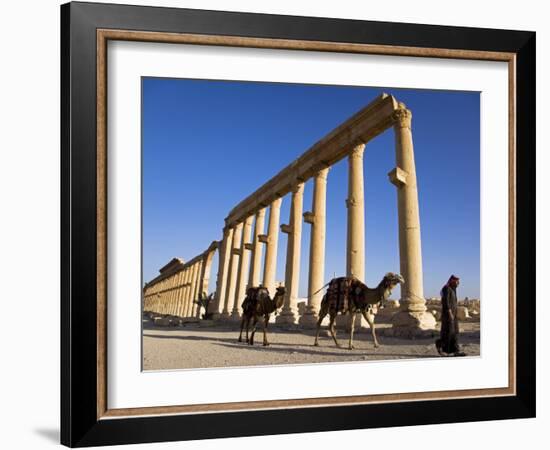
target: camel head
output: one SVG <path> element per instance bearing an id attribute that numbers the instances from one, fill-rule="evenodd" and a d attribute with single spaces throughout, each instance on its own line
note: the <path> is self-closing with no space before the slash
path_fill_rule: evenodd
<path id="1" fill-rule="evenodd" d="M 273 300 L 275 304 L 275 308 L 278 309 L 282 307 L 283 306 L 285 291 L 286 291 L 284 286 L 280 286 L 276 288 L 276 292 L 274 297 Z"/>
<path id="2" fill-rule="evenodd" d="M 395 273 L 390 272 L 386 273 L 382 281 L 382 283 L 385 289 L 388 293 L 388 296 L 397 284 L 406 282 L 405 281 L 404 279 L 400 274 L 396 273 Z"/>

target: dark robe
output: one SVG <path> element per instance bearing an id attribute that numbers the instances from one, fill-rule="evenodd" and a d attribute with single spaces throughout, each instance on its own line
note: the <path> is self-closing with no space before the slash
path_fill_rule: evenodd
<path id="1" fill-rule="evenodd" d="M 441 316 L 441 327 L 440 338 L 437 342 L 443 352 L 448 353 L 455 353 L 460 351 L 458 344 L 459 324 L 456 316 L 457 312 L 457 304 L 456 289 L 447 285 L 443 287 L 441 294 L 441 303 L 442 307 Z M 452 314 L 452 320 L 449 316 L 449 310 Z"/>

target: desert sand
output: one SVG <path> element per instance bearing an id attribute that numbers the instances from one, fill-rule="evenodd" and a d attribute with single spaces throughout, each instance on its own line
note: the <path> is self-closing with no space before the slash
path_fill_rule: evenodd
<path id="1" fill-rule="evenodd" d="M 396 338 L 385 334 L 391 334 L 391 326 L 387 324 L 378 324 L 376 329 L 380 347 L 375 349 L 369 328 L 361 328 L 354 333 L 354 350 L 347 350 L 349 334 L 342 329 L 338 329 L 337 336 L 343 348 L 337 348 L 324 326 L 322 330 L 318 347 L 313 346 L 314 338 L 314 330 L 305 330 L 294 327 L 278 327 L 273 324 L 269 324 L 268 335 L 270 346 L 263 347 L 261 326 L 257 331 L 254 346 L 237 342 L 239 331 L 238 324 L 215 325 L 204 323 L 188 323 L 173 327 L 161 327 L 153 325 L 150 320 L 144 318 L 143 329 L 143 370 L 153 370 L 270 365 L 279 364 L 307 364 L 316 363 L 427 358 L 442 358 L 436 351 L 434 342 L 439 333 L 437 330 L 432 337 L 409 339 Z M 480 322 L 465 322 L 460 324 L 461 333 L 459 339 L 462 349 L 468 357 L 480 356 Z"/>

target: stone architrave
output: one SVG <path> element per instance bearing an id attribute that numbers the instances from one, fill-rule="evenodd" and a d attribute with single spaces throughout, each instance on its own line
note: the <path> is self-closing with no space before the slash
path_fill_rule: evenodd
<path id="1" fill-rule="evenodd" d="M 292 190 L 292 200 L 288 227 L 281 226 L 281 229 L 288 233 L 286 266 L 285 277 L 285 294 L 283 308 L 280 315 L 277 316 L 276 323 L 291 324 L 296 323 L 297 319 L 297 306 L 299 282 L 302 221 L 304 182 L 297 182 Z"/>
<path id="2" fill-rule="evenodd" d="M 262 244 L 259 239 L 259 235 L 264 234 L 264 226 L 266 209 L 262 208 L 256 213 L 255 218 L 254 232 L 252 239 L 252 246 L 250 270 L 247 287 L 255 287 L 259 286 L 260 280 L 260 274 L 262 258 Z"/>
<path id="3" fill-rule="evenodd" d="M 401 103 L 398 108 L 393 114 L 396 148 L 396 168 L 389 173 L 390 181 L 397 187 L 399 235 L 400 270 L 405 282 L 401 287 L 400 311 L 395 314 L 392 319 L 394 335 L 399 336 L 414 336 L 435 329 L 436 323 L 434 316 L 427 312 L 423 291 L 423 280 L 420 225 L 416 174 L 411 126 L 412 113 Z"/>
<path id="4" fill-rule="evenodd" d="M 319 309 L 323 293 L 321 288 L 324 284 L 325 252 L 326 222 L 326 195 L 327 177 L 329 168 L 327 167 L 320 170 L 315 176 L 314 181 L 313 204 L 311 213 L 304 213 L 304 220 L 311 224 L 310 245 L 309 275 L 308 286 L 308 300 L 305 312 L 300 318 L 299 323 L 305 327 L 315 327 L 317 322 Z"/>
<path id="5" fill-rule="evenodd" d="M 232 245 L 234 231 L 232 227 L 224 229 L 223 237 L 220 248 L 218 270 L 216 284 L 216 290 L 213 304 L 211 308 L 212 316 L 212 320 L 218 320 L 222 313 L 225 301 L 225 294 L 227 281 L 227 277 Z"/>
<path id="6" fill-rule="evenodd" d="M 229 319 L 233 306 L 237 277 L 237 273 L 239 258 L 239 254 L 242 238 L 242 233 L 243 223 L 241 222 L 235 226 L 233 237 L 228 269 L 228 274 L 224 306 L 221 318 L 225 320 Z"/>
<path id="7" fill-rule="evenodd" d="M 267 288 L 272 298 L 275 294 L 275 282 L 277 258 L 278 241 L 279 231 L 280 211 L 282 200 L 282 198 L 277 198 L 271 203 L 268 227 L 268 233 L 262 241 L 266 244 L 266 249 L 263 279 L 263 286 Z"/>
<path id="8" fill-rule="evenodd" d="M 233 307 L 231 315 L 231 319 L 238 320 L 240 317 L 240 305 L 244 299 L 246 288 L 246 281 L 249 270 L 249 266 L 250 256 L 248 248 L 250 244 L 251 234 L 251 229 L 253 217 L 252 215 L 245 220 L 243 227 L 238 267 L 237 273 L 237 277 Z"/>
<path id="9" fill-rule="evenodd" d="M 366 144 L 359 144 L 353 148 L 348 157 L 348 197 L 346 201 L 347 211 L 347 243 L 346 272 L 347 276 L 352 276 L 362 281 L 365 279 L 365 233 L 364 210 L 364 188 L 363 165 L 363 155 Z"/>

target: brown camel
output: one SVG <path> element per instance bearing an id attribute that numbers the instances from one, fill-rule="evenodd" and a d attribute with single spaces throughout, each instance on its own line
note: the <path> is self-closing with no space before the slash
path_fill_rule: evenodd
<path id="1" fill-rule="evenodd" d="M 238 340 L 241 343 L 243 330 L 246 326 L 246 341 L 250 345 L 254 345 L 254 337 L 256 330 L 256 324 L 259 318 L 263 316 L 263 345 L 268 347 L 267 332 L 267 327 L 271 313 L 282 307 L 284 298 L 285 291 L 285 287 L 277 287 L 275 295 L 272 300 L 266 287 L 252 287 L 247 290 L 247 295 L 242 304 L 243 313 L 242 316 L 240 334 Z M 250 321 L 252 318 L 252 332 L 249 340 L 248 332 Z"/>
<path id="2" fill-rule="evenodd" d="M 337 347 L 341 347 L 336 338 L 335 326 L 334 322 L 336 317 L 339 313 L 343 315 L 348 313 L 350 318 L 349 323 L 350 331 L 349 346 L 350 351 L 354 348 L 353 343 L 354 324 L 356 313 L 361 312 L 363 316 L 368 323 L 372 333 L 375 348 L 379 346 L 375 333 L 374 314 L 370 313 L 375 305 L 379 307 L 382 302 L 387 300 L 393 288 L 400 283 L 404 283 L 404 279 L 401 275 L 388 272 L 376 288 L 369 288 L 359 280 L 353 277 L 341 277 L 332 279 L 328 284 L 328 288 L 321 302 L 314 345 L 319 346 L 318 341 L 321 323 L 328 312 L 330 316 L 329 329 Z"/>

